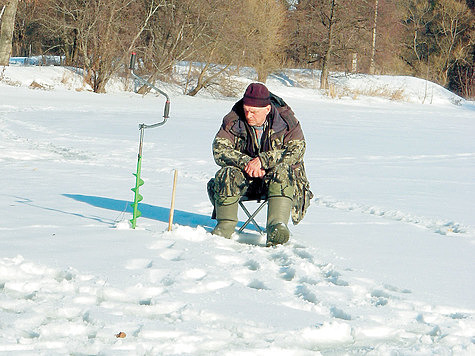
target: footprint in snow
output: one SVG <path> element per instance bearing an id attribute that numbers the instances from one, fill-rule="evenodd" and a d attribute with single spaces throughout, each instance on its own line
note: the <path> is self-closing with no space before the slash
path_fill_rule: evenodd
<path id="1" fill-rule="evenodd" d="M 470 317 L 470 315 L 466 313 L 456 312 L 451 314 L 450 313 L 449 317 L 455 320 L 469 319 Z"/>
<path id="2" fill-rule="evenodd" d="M 387 305 L 389 301 L 392 296 L 388 293 L 380 289 L 376 289 L 371 292 L 371 302 L 373 305 L 378 307 Z"/>
<path id="3" fill-rule="evenodd" d="M 244 263 L 244 259 L 241 257 L 237 255 L 216 255 L 214 258 L 220 263 L 224 265 L 230 265 L 228 264 L 235 265 L 243 265 Z"/>
<path id="4" fill-rule="evenodd" d="M 270 256 L 270 259 L 275 262 L 278 266 L 283 266 L 281 267 L 293 265 L 294 262 L 289 254 L 284 251 L 280 251 L 276 253 L 275 253 Z"/>
<path id="5" fill-rule="evenodd" d="M 310 273 L 312 274 L 307 273 L 303 276 L 299 277 L 298 282 L 298 283 L 310 285 L 317 285 L 322 282 L 322 279 L 321 278 L 317 278 L 319 277 L 319 273 Z"/>
<path id="6" fill-rule="evenodd" d="M 245 262 L 244 265 L 246 267 L 250 270 L 252 271 L 256 271 L 260 269 L 260 265 L 257 261 L 253 260 L 249 260 Z"/>
<path id="7" fill-rule="evenodd" d="M 186 271 L 182 274 L 183 278 L 190 280 L 199 281 L 203 280 L 207 275 L 207 272 L 201 269 L 195 268 L 193 268 Z"/>
<path id="8" fill-rule="evenodd" d="M 156 284 L 162 281 L 167 277 L 169 273 L 169 269 L 166 269 L 150 268 L 146 270 L 145 275 L 150 283 L 155 284 Z"/>
<path id="9" fill-rule="evenodd" d="M 152 249 L 165 249 L 170 248 L 174 246 L 176 242 L 174 241 L 164 239 L 160 239 L 152 243 L 149 248 Z"/>
<path id="10" fill-rule="evenodd" d="M 131 259 L 126 262 L 125 268 L 130 270 L 147 269 L 152 267 L 153 263 L 151 260 L 147 259 Z"/>
<path id="11" fill-rule="evenodd" d="M 297 285 L 296 289 L 294 294 L 305 301 L 314 304 L 318 304 L 319 302 L 316 296 L 307 286 L 303 285 Z"/>
<path id="12" fill-rule="evenodd" d="M 334 306 L 330 308 L 330 312 L 333 317 L 336 318 L 344 320 L 352 320 L 351 315 L 348 314 L 342 310 Z"/>
<path id="13" fill-rule="evenodd" d="M 282 266 L 279 271 L 280 275 L 281 278 L 286 281 L 290 281 L 293 280 L 296 274 L 296 272 L 294 268 L 287 266 Z"/>
<path id="14" fill-rule="evenodd" d="M 166 250 L 158 255 L 165 260 L 172 261 L 178 261 L 182 260 L 183 251 L 171 250 Z"/>
<path id="15" fill-rule="evenodd" d="M 301 258 L 307 260 L 308 260 L 308 262 L 312 263 L 314 262 L 312 254 L 304 250 L 306 249 L 299 247 L 295 247 L 293 250 L 295 254 L 296 255 Z"/>
<path id="16" fill-rule="evenodd" d="M 341 279 L 340 280 L 341 275 L 338 271 L 334 270 L 331 265 L 327 265 L 323 270 L 323 276 L 325 280 L 335 285 L 340 286 L 349 286 L 349 283 Z"/>
<path id="17" fill-rule="evenodd" d="M 221 289 L 226 288 L 232 285 L 233 283 L 232 281 L 216 280 L 217 281 L 213 281 L 206 283 L 198 283 L 187 289 L 184 289 L 184 292 L 192 294 L 202 294 L 207 293 L 211 291 L 215 291 Z"/>
<path id="18" fill-rule="evenodd" d="M 250 288 L 251 288 L 259 290 L 266 290 L 270 289 L 265 285 L 265 283 L 259 280 L 255 279 L 246 285 Z"/>
<path id="19" fill-rule="evenodd" d="M 386 289 L 393 292 L 401 293 L 406 294 L 410 294 L 411 292 L 411 291 L 407 289 L 403 289 L 387 284 L 385 284 L 384 287 Z"/>

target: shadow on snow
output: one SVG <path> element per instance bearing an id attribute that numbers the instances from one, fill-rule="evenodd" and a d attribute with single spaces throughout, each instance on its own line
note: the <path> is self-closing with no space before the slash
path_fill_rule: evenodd
<path id="1" fill-rule="evenodd" d="M 97 207 L 122 212 L 133 213 L 131 202 L 127 201 L 108 198 L 95 196 L 91 196 L 76 194 L 63 194 L 63 196 Z M 209 231 L 217 224 L 209 215 L 198 214 L 175 209 L 173 222 L 180 225 L 184 225 L 192 227 L 202 226 Z M 139 203 L 138 208 L 142 214 L 141 217 L 168 223 L 169 219 L 170 209 L 162 207 Z M 258 231 L 251 223 L 247 228 L 248 229 Z M 239 222 L 238 227 L 242 226 L 244 222 Z"/>

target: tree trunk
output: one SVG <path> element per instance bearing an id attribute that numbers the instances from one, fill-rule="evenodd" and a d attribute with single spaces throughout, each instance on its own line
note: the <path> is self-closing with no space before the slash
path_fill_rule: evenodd
<path id="1" fill-rule="evenodd" d="M 336 0 L 332 0 L 331 4 L 331 8 L 330 12 L 328 30 L 328 45 L 323 58 L 322 69 L 320 81 L 320 89 L 329 89 L 328 79 L 328 75 L 329 69 L 328 69 L 333 49 L 333 39 L 334 17 L 334 12 L 336 4 Z"/>
<path id="2" fill-rule="evenodd" d="M 207 62 L 199 75 L 196 87 L 186 94 L 190 96 L 195 96 L 199 91 L 208 85 L 217 77 L 224 72 L 229 68 L 231 64 L 228 64 L 215 73 L 211 75 L 206 77 L 206 73 L 208 72 L 210 66 L 210 62 Z"/>
<path id="3" fill-rule="evenodd" d="M 374 57 L 375 59 L 376 44 L 377 26 L 378 8 L 378 4 L 379 0 L 375 0 L 374 16 L 373 23 L 372 44 L 372 48 L 370 62 L 369 74 L 374 74 L 375 72 L 375 62 Z"/>
<path id="4" fill-rule="evenodd" d="M 266 83 L 267 79 L 269 74 L 267 70 L 261 69 L 259 70 L 257 70 L 257 72 L 258 76 L 257 81 L 262 83 Z"/>
<path id="5" fill-rule="evenodd" d="M 197 82 L 197 83 L 194 89 L 187 93 L 187 95 L 191 96 L 195 96 L 204 86 L 206 81 L 204 77 L 205 77 L 205 73 L 206 73 L 209 67 L 209 62 L 207 62 L 204 67 L 201 71 L 198 77 Z"/>
<path id="6" fill-rule="evenodd" d="M 0 34 L 0 65 L 5 66 L 9 66 L 9 60 L 11 55 L 13 34 L 16 13 L 19 0 L 9 0 L 6 6 L 2 15 L 1 21 Z"/>

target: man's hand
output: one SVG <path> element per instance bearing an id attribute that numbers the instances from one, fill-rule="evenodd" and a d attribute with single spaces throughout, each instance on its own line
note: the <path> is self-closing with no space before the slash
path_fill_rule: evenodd
<path id="1" fill-rule="evenodd" d="M 262 167 L 261 161 L 260 161 L 259 157 L 255 157 L 257 158 L 252 159 L 246 166 L 244 170 L 250 177 L 258 178 L 262 178 L 266 173 L 266 172 Z"/>

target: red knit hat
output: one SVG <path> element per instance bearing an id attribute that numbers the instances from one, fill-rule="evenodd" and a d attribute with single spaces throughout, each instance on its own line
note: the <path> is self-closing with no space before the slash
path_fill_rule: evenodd
<path id="1" fill-rule="evenodd" d="M 243 104 L 248 106 L 257 107 L 265 107 L 270 104 L 270 95 L 269 91 L 266 86 L 260 83 L 251 83 L 247 88 L 244 95 L 243 100 Z"/>

